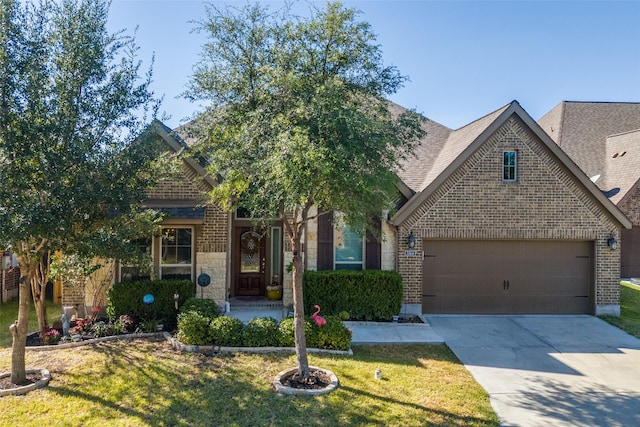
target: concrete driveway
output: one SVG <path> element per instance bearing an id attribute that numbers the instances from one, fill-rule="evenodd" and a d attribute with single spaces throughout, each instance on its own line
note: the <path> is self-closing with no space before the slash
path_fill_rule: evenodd
<path id="1" fill-rule="evenodd" d="M 631 336 L 593 316 L 548 316 L 544 315 L 478 316 L 429 315 L 425 318 L 465 365 L 479 383 L 490 395 L 492 404 L 504 426 L 640 426 L 640 340 Z"/>

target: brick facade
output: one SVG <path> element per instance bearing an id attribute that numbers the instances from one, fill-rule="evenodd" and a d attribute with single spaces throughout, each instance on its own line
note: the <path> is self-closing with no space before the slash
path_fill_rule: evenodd
<path id="1" fill-rule="evenodd" d="M 517 116 L 512 116 L 424 201 L 399 227 L 397 242 L 398 269 L 404 280 L 404 304 L 422 305 L 422 260 L 420 256 L 405 256 L 407 237 L 411 231 L 416 238 L 416 252 L 422 253 L 422 239 L 517 239 L 586 240 L 595 241 L 595 275 L 596 305 L 605 311 L 610 307 L 619 306 L 620 251 L 610 251 L 605 242 L 613 231 L 617 235 L 619 226 L 605 211 L 600 204 Z M 503 150 L 517 150 L 518 174 L 516 183 L 502 182 L 502 154 Z"/>

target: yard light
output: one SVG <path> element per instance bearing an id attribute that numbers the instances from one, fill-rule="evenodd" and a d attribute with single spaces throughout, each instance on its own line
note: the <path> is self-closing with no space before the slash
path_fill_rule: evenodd
<path id="1" fill-rule="evenodd" d="M 407 239 L 407 243 L 409 248 L 412 249 L 414 248 L 416 243 L 416 239 L 411 230 L 409 237 L 408 235 Z"/>
<path id="2" fill-rule="evenodd" d="M 612 251 L 614 251 L 617 249 L 618 245 L 618 243 L 613 233 L 611 233 L 611 234 L 608 240 L 607 239 L 607 244 Z"/>

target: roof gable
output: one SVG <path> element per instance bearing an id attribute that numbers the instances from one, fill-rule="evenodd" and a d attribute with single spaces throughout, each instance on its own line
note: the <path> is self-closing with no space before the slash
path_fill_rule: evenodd
<path id="1" fill-rule="evenodd" d="M 455 132 L 449 137 L 439 156 L 440 161 L 437 169 L 433 168 L 433 173 L 425 179 L 423 189 L 398 211 L 392 220 L 393 224 L 399 226 L 409 219 L 416 210 L 484 144 L 493 134 L 514 117 L 521 121 L 562 166 L 566 167 L 577 180 L 588 194 L 595 199 L 608 214 L 623 226 L 629 228 L 631 223 L 602 193 L 540 127 L 524 110 L 515 100 L 514 101 L 507 105 Z"/>

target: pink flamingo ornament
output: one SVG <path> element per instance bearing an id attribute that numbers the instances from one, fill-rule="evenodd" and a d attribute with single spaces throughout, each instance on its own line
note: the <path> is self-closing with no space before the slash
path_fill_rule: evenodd
<path id="1" fill-rule="evenodd" d="M 316 311 L 312 316 L 313 319 L 319 327 L 322 326 L 326 325 L 326 321 L 323 317 L 318 315 L 318 314 L 320 311 L 320 306 L 316 305 L 314 305 L 314 307 L 316 310 Z"/>

